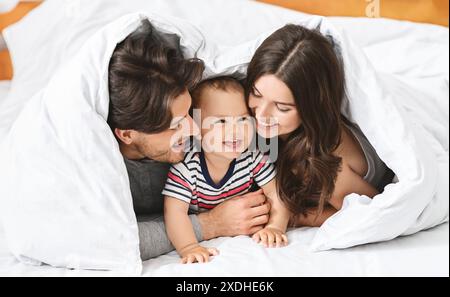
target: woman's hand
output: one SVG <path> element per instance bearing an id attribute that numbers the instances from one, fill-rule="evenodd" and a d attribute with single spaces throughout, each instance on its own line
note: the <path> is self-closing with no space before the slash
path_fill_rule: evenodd
<path id="1" fill-rule="evenodd" d="M 202 263 L 206 263 L 209 262 L 210 255 L 211 256 L 215 256 L 219 255 L 219 251 L 215 248 L 206 248 L 196 244 L 197 245 L 189 246 L 187 247 L 180 252 L 182 258 L 181 261 L 182 264 Z"/>
<path id="2" fill-rule="evenodd" d="M 281 230 L 277 228 L 269 227 L 266 226 L 265 228 L 259 231 L 252 236 L 253 240 L 257 243 L 262 243 L 266 248 L 283 247 L 287 245 L 288 243 L 288 239 L 285 233 Z"/>

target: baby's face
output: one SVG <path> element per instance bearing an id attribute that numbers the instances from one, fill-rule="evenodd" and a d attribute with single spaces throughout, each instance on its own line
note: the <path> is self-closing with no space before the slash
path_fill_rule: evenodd
<path id="1" fill-rule="evenodd" d="M 249 114 L 243 93 L 236 91 L 226 91 L 210 88 L 206 88 L 201 95 L 201 102 L 200 106 L 202 123 L 201 128 L 202 144 L 202 148 L 205 153 L 213 153 L 231 160 L 236 158 L 249 147 L 252 141 L 254 133 L 254 124 L 253 119 Z"/>

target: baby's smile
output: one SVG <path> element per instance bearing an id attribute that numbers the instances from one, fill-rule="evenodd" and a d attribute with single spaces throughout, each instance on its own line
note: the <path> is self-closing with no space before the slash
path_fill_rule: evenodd
<path id="1" fill-rule="evenodd" d="M 230 150 L 234 152 L 237 151 L 243 146 L 244 142 L 243 140 L 237 139 L 235 140 L 227 141 L 223 141 L 223 146 L 224 144 L 225 151 Z"/>

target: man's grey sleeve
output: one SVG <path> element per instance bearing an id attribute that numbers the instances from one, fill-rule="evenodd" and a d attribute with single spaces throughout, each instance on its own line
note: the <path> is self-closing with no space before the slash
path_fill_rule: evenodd
<path id="1" fill-rule="evenodd" d="M 145 261 L 173 251 L 175 249 L 169 239 L 166 230 L 163 215 L 155 215 L 153 216 L 138 217 L 138 224 L 140 244 L 141 259 Z M 190 217 L 197 240 L 201 242 L 203 238 L 200 224 L 196 215 L 190 215 Z"/>

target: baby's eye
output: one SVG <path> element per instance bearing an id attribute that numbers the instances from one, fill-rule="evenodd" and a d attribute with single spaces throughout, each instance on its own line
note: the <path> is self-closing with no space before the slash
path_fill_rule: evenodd
<path id="1" fill-rule="evenodd" d="M 246 116 L 244 117 L 240 117 L 238 120 L 238 122 L 245 122 L 250 121 L 250 117 Z"/>
<path id="2" fill-rule="evenodd" d="M 219 119 L 215 121 L 214 124 L 225 124 L 226 122 L 226 120 L 224 119 Z"/>

